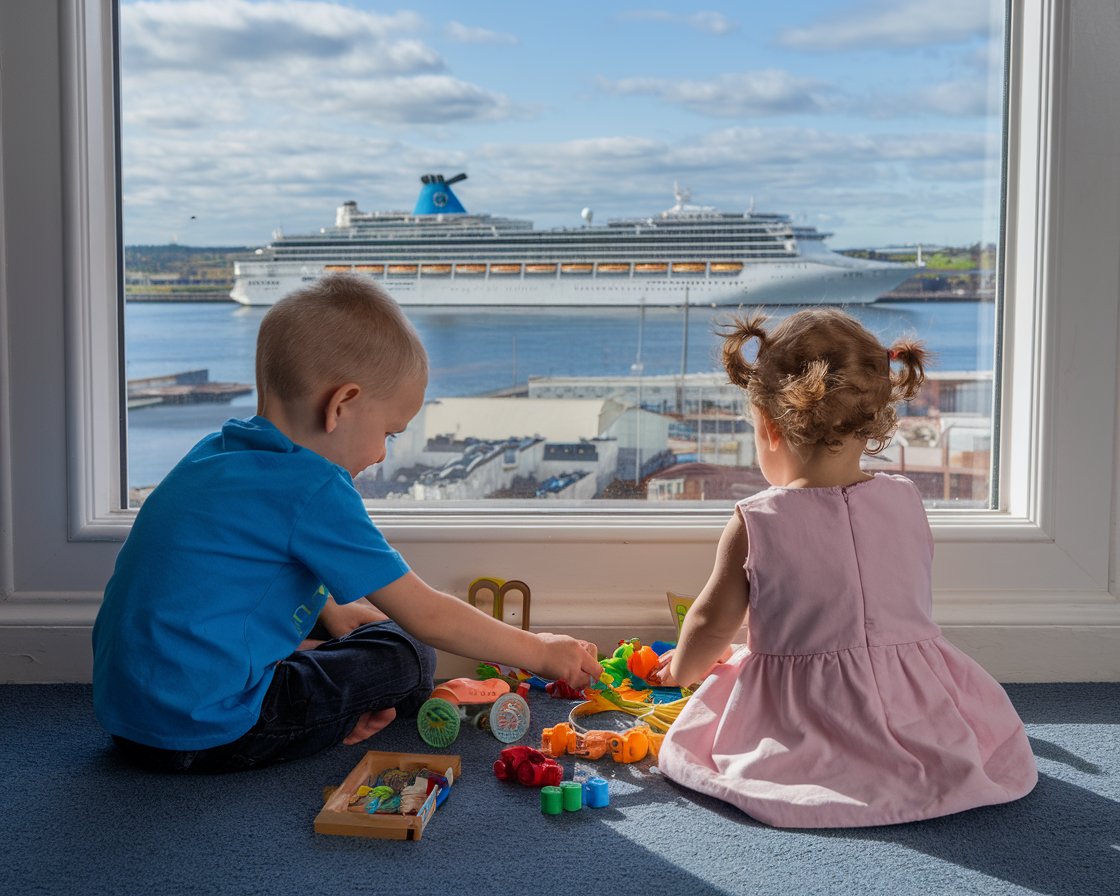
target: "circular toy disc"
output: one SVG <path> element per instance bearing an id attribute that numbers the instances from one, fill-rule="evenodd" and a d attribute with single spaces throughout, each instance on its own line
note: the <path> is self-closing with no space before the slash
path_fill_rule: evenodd
<path id="1" fill-rule="evenodd" d="M 526 734 L 530 726 L 530 711 L 527 703 L 520 695 L 509 693 L 497 699 L 490 710 L 490 728 L 495 737 L 505 743 L 511 743 L 518 740 Z"/>
<path id="2" fill-rule="evenodd" d="M 441 749 L 448 747 L 456 740 L 460 729 L 461 717 L 457 706 L 441 698 L 431 698 L 422 705 L 417 716 L 417 728 L 422 739 L 431 746 Z"/>

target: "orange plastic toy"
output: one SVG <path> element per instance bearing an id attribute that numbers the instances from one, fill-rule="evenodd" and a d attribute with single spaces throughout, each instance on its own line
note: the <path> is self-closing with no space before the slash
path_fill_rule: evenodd
<path id="1" fill-rule="evenodd" d="M 430 695 L 430 699 L 443 699 L 456 705 L 489 704 L 504 694 L 509 693 L 511 689 L 508 683 L 501 679 L 479 680 L 464 678 L 459 678 L 446 681 L 436 686 Z"/>
<path id="2" fill-rule="evenodd" d="M 594 760 L 609 754 L 615 762 L 629 763 L 639 761 L 649 755 L 656 758 L 664 735 L 652 731 L 647 725 L 639 724 L 625 731 L 608 731 L 602 730 L 580 731 L 567 723 L 560 723 L 550 728 L 545 728 L 542 733 L 542 751 L 556 757 L 568 754 Z"/>
<path id="3" fill-rule="evenodd" d="M 642 645 L 627 659 L 627 667 L 629 671 L 640 679 L 647 680 L 649 674 L 656 668 L 660 661 L 660 657 L 651 647 Z"/>

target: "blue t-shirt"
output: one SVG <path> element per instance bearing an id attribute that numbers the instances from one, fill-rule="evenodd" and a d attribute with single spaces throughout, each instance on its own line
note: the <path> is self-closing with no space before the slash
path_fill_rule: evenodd
<path id="1" fill-rule="evenodd" d="M 330 593 L 339 604 L 354 601 L 402 577 L 409 567 L 372 523 L 348 472 L 311 450 L 296 445 L 265 418 L 231 421 L 193 447 L 144 502 L 118 558 L 93 630 L 95 712 L 105 730 L 137 742 L 166 749 L 198 750 L 233 742 L 255 724 L 277 663 L 293 652 L 309 632 Z"/>

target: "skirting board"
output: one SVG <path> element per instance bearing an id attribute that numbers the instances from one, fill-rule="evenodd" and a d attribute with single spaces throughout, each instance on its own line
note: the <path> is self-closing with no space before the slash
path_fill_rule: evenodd
<path id="1" fill-rule="evenodd" d="M 1059 626 L 943 625 L 945 636 L 1002 682 L 1120 681 L 1120 626 Z M 0 683 L 46 683 L 87 682 L 91 680 L 92 656 L 89 626 L 8 626 L 0 626 Z M 610 652 L 620 640 L 638 637 L 646 643 L 674 638 L 674 630 L 663 627 L 636 627 L 603 626 L 592 628 L 562 628 L 563 632 L 595 642 L 602 652 Z M 441 652 L 437 672 L 440 678 L 473 677 L 478 663 Z"/>

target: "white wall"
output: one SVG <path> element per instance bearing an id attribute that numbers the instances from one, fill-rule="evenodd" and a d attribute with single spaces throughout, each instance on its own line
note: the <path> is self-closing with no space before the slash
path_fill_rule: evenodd
<path id="1" fill-rule="evenodd" d="M 999 508 L 987 513 L 931 512 L 936 537 L 935 614 L 948 635 L 1004 681 L 1120 679 L 1120 604 L 1117 600 L 1117 325 L 1120 308 L 1120 179 L 1115 176 L 1120 150 L 1120 27 L 1114 0 L 1013 0 L 1023 75 L 1013 77 L 1005 354 L 1013 374 L 1003 382 Z M 88 680 L 90 665 L 89 630 L 131 513 L 113 508 L 120 483 L 115 464 L 116 315 L 111 261 L 116 250 L 111 157 L 103 108 L 112 94 L 94 42 L 83 36 L 106 29 L 95 0 L 6 0 L 0 14 L 0 681 Z M 622 637 L 666 635 L 665 589 L 693 593 L 706 579 L 724 510 L 646 507 L 581 516 L 544 509 L 423 514 L 379 513 L 382 528 L 421 574 L 438 587 L 461 594 L 478 574 L 523 579 L 533 588 L 535 626 L 589 635 L 607 646 Z"/>

